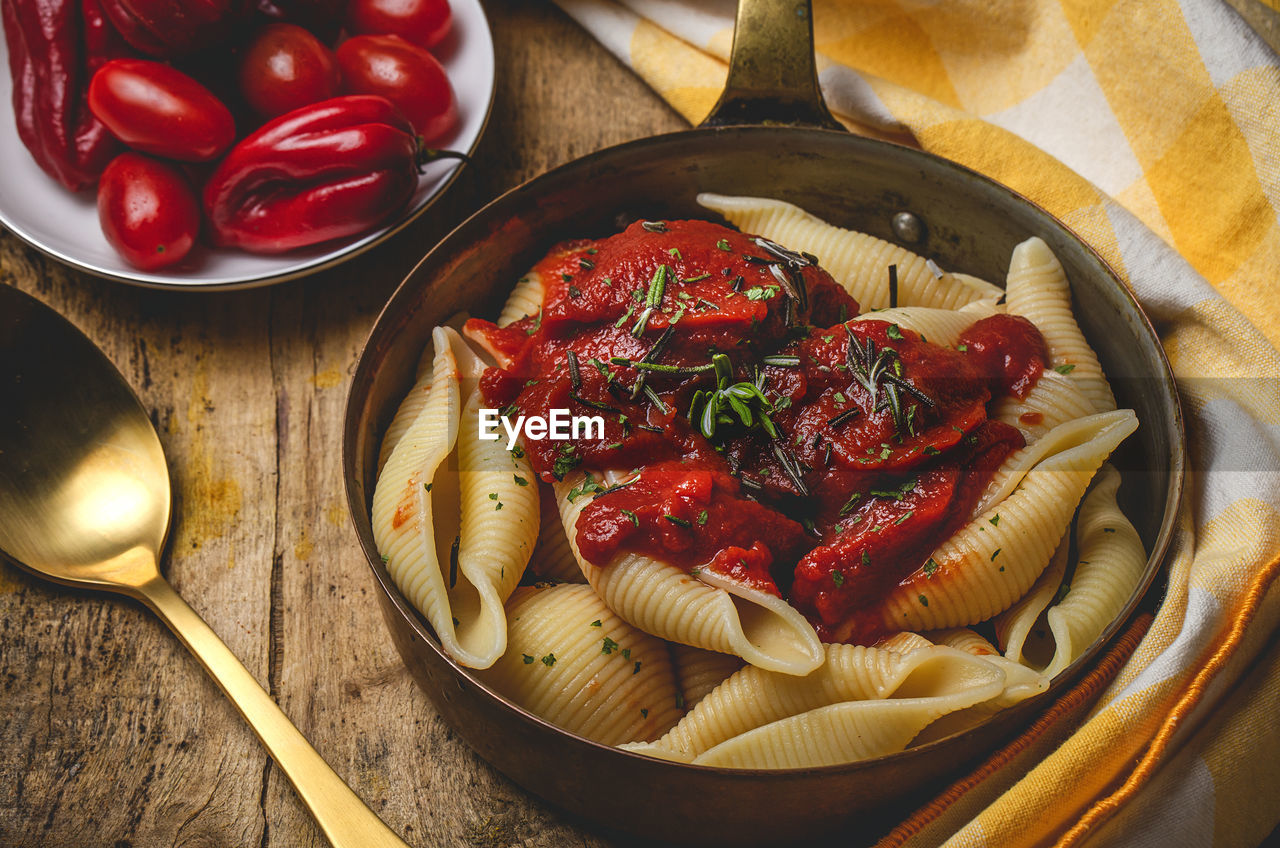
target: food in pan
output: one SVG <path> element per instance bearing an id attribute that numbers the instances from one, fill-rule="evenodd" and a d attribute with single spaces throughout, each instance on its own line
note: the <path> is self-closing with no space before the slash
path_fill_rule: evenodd
<path id="1" fill-rule="evenodd" d="M 1101 368 L 1075 322 L 1063 269 L 1043 241 L 1032 238 L 1015 248 L 1005 289 L 955 273 L 880 239 L 833 227 L 781 201 L 702 195 L 700 201 L 739 229 L 704 221 L 638 221 L 609 238 L 562 242 L 517 283 L 496 322 L 475 319 L 435 330 L 418 379 L 387 431 L 373 503 L 374 538 L 395 582 L 432 625 L 450 656 L 529 711 L 593 740 L 672 760 L 738 768 L 807 767 L 874 757 L 953 731 L 1041 691 L 1115 619 L 1137 583 L 1145 557 L 1138 535 L 1115 503 L 1119 476 L 1105 461 L 1138 424 L 1132 410 L 1118 410 Z"/>

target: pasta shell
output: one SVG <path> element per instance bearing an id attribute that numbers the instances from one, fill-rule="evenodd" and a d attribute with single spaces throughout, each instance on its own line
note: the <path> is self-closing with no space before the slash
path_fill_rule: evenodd
<path id="1" fill-rule="evenodd" d="M 822 267 L 856 299 L 863 310 L 890 307 L 888 267 L 897 266 L 898 305 L 953 309 L 976 300 L 996 301 L 1003 293 L 997 287 L 973 277 L 947 274 L 936 275 L 926 259 L 882 239 L 866 234 L 833 226 L 791 204 L 766 198 L 738 197 L 701 193 L 697 198 L 699 204 L 719 213 L 744 232 L 759 234 L 795 250 L 806 251 L 819 257 Z"/>
<path id="2" fill-rule="evenodd" d="M 986 300 L 971 305 L 979 308 L 964 311 L 917 306 L 902 306 L 861 315 L 853 321 L 881 321 L 894 324 L 921 334 L 928 342 L 953 348 L 958 342 L 960 335 L 975 322 L 996 313 L 995 309 Z"/>
<path id="3" fill-rule="evenodd" d="M 1004 680 L 1002 672 L 955 650 L 931 646 L 906 654 L 894 651 L 858 646 L 833 644 L 825 646 L 826 663 L 806 677 L 784 675 L 750 666 L 744 667 L 705 696 L 670 732 L 651 745 L 631 750 L 665 750 L 668 757 L 693 761 L 725 741 L 782 719 L 841 702 L 885 699 L 889 697 L 916 698 L 943 696 Z M 993 697 L 1001 691 L 998 686 L 984 697 Z"/>
<path id="4" fill-rule="evenodd" d="M 531 470 L 501 449 L 499 442 L 479 442 L 477 427 L 459 427 L 464 385 L 473 386 L 484 365 L 452 328 L 444 327 L 434 330 L 431 383 L 418 414 L 392 450 L 375 486 L 372 515 L 375 541 L 397 586 L 431 624 L 447 653 L 462 665 L 481 668 L 491 665 L 504 650 L 506 625 L 502 602 L 518 582 L 537 530 L 537 495 L 534 486 L 517 486 L 514 477 L 523 471 L 526 480 L 534 479 Z M 498 523 L 489 516 L 500 502 L 512 511 Z M 478 393 L 473 387 L 467 400 L 474 414 Z M 501 492 L 504 501 L 488 498 L 488 492 Z M 461 447 L 462 468 L 454 447 Z M 501 524 L 501 535 L 495 534 L 494 524 Z"/>
<path id="5" fill-rule="evenodd" d="M 694 707 L 707 694 L 726 679 L 744 666 L 741 658 L 733 655 L 700 649 L 677 643 L 669 643 L 686 709 Z"/>
<path id="6" fill-rule="evenodd" d="M 1058 592 L 1064 577 L 1068 556 L 1068 539 L 1064 538 L 1055 551 L 1048 566 L 1026 594 L 1012 606 L 993 619 L 997 638 L 1004 649 L 1004 657 L 1029 667 L 1043 669 L 1050 663 L 1053 652 L 1052 638 L 1043 614 Z"/>
<path id="7" fill-rule="evenodd" d="M 548 487 L 543 489 L 540 501 L 540 530 L 528 569 L 538 576 L 560 582 L 586 583 L 575 558 L 561 520 L 554 492 Z"/>
<path id="8" fill-rule="evenodd" d="M 499 315 L 497 323 L 498 327 L 504 327 L 524 317 L 537 314 L 543 307 L 544 299 L 544 286 L 540 272 L 531 269 L 527 274 L 520 278 L 508 297 Z"/>
<path id="9" fill-rule="evenodd" d="M 604 605 L 588 585 L 563 585 L 548 587 L 520 587 L 508 601 L 508 650 L 492 667 L 478 674 L 482 680 L 527 710 L 571 732 L 607 745 L 657 738 L 677 721 L 681 713 L 676 675 L 665 643 L 629 625 Z"/>
<path id="10" fill-rule="evenodd" d="M 1119 472 L 1108 464 L 1100 472 L 1098 481 L 1081 506 L 1077 529 L 1078 562 L 1063 600 L 1049 609 L 1046 618 L 1056 645 L 1055 656 L 1045 672 L 1050 678 L 1062 671 L 1082 653 L 1120 612 L 1140 580 L 1147 559 L 1145 550 L 1136 530 L 1118 506 L 1115 496 L 1121 481 Z"/>
<path id="11" fill-rule="evenodd" d="M 976 624 L 1010 607 L 1030 589 L 1047 565 L 1092 477 L 1115 447 L 1138 426 L 1131 410 L 1119 410 L 1068 423 L 1043 439 L 1057 449 L 1025 475 L 1012 493 L 983 512 L 941 545 L 931 556 L 936 569 L 918 569 L 887 596 L 882 604 L 882 621 L 886 628 L 924 631 Z"/>
<path id="12" fill-rule="evenodd" d="M 1055 427 L 1068 421 L 1089 416 L 1095 412 L 1093 404 L 1083 393 L 1074 380 L 1053 370 L 1044 370 L 1025 399 L 1019 399 L 1011 395 L 1004 396 L 995 403 L 991 417 L 1018 429 L 1028 444 L 1035 442 Z"/>
<path id="13" fill-rule="evenodd" d="M 1070 289 L 1062 266 L 1044 241 L 1037 237 L 1033 237 L 1015 247 L 1012 255 L 1006 290 L 1007 312 L 1029 318 L 1043 334 L 1054 368 L 1070 368 L 1069 375 L 1089 400 L 1095 412 L 1104 412 L 1116 409 L 1115 400 L 1095 353 L 1083 337 L 1072 311 Z"/>
<path id="14" fill-rule="evenodd" d="M 574 543 L 577 517 L 590 499 L 581 496 L 571 503 L 567 494 L 585 478 L 579 471 L 555 485 L 562 521 L 583 575 L 609 607 L 638 628 L 670 641 L 739 656 L 755 666 L 789 674 L 805 675 L 823 663 L 823 652 L 815 631 L 799 612 L 780 597 L 731 581 L 704 569 L 696 578 L 674 566 L 637 553 L 621 553 L 603 568 L 584 560 Z M 605 481 L 611 483 L 621 477 L 617 472 L 606 472 Z"/>

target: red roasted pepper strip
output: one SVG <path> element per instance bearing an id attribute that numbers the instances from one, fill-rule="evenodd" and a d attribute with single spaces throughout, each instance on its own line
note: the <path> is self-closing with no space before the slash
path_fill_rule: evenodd
<path id="1" fill-rule="evenodd" d="M 160 57 L 172 57 L 190 53 L 223 40 L 248 10 L 247 0 L 101 0 L 103 11 L 129 44 L 148 55 Z"/>
<path id="2" fill-rule="evenodd" d="M 120 146 L 88 109 L 86 99 L 89 76 L 99 64 L 123 54 L 125 48 L 96 9 L 96 0 L 4 0 L 2 10 L 13 85 L 13 102 L 19 136 L 43 170 L 73 192 L 94 183 Z"/>
<path id="3" fill-rule="evenodd" d="M 349 96 L 335 98 L 296 110 L 268 123 L 233 147 L 205 185 L 204 206 L 214 243 L 261 253 L 278 253 L 366 231 L 386 221 L 407 204 L 418 184 L 419 143 L 410 124 L 387 99 L 374 96 Z"/>

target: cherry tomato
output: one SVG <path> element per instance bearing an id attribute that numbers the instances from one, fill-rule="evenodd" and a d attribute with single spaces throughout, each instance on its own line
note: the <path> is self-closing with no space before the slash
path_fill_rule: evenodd
<path id="1" fill-rule="evenodd" d="M 97 202 L 101 227 L 108 241 L 129 263 L 143 270 L 155 270 L 176 264 L 186 257 L 195 243 L 200 229 L 200 214 L 194 192 L 177 166 L 136 153 L 123 153 L 108 165 L 99 182 Z"/>
<path id="2" fill-rule="evenodd" d="M 128 58 L 107 62 L 93 75 L 88 92 L 88 104 L 91 111 L 116 137 L 134 149 L 162 157 L 192 162 L 210 161 L 221 155 L 235 139 L 234 119 L 225 105 L 205 87 L 182 72 L 159 62 Z"/>
<path id="3" fill-rule="evenodd" d="M 394 35 L 362 35 L 349 38 L 336 51 L 347 93 L 380 95 L 393 102 L 410 121 L 424 141 L 429 143 L 444 137 L 456 127 L 458 120 L 457 107 L 452 88 L 443 67 L 429 52 Z"/>
<path id="4" fill-rule="evenodd" d="M 338 92 L 341 82 L 337 62 L 333 52 L 306 29 L 288 22 L 267 25 L 253 38 L 240 63 L 239 74 L 240 91 L 248 104 L 264 119 L 270 119 L 304 106 L 334 97 Z"/>
<path id="5" fill-rule="evenodd" d="M 390 34 L 397 35 L 414 44 L 427 48 L 433 47 L 442 41 L 450 30 L 452 19 L 449 3 L 445 0 L 353 0 L 348 7 L 347 26 L 353 34 Z"/>

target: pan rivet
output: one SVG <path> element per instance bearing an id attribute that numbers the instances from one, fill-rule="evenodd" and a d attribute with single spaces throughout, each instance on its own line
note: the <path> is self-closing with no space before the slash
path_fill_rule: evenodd
<path id="1" fill-rule="evenodd" d="M 903 211 L 896 214 L 892 217 L 891 225 L 894 233 L 901 241 L 913 244 L 918 242 L 922 239 L 924 231 L 923 222 L 913 213 Z"/>

